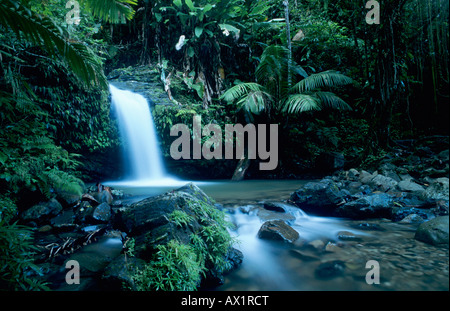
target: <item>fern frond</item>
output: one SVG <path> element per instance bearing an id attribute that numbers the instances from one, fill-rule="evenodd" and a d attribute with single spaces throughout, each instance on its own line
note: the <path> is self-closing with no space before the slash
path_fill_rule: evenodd
<path id="1" fill-rule="evenodd" d="M 104 20 L 104 21 L 116 24 L 121 22 L 123 17 L 130 21 L 133 17 L 135 12 L 131 6 L 133 5 L 137 5 L 138 1 L 136 0 L 83 0 L 81 4 L 85 4 L 86 8 L 91 11 L 94 16 Z"/>
<path id="2" fill-rule="evenodd" d="M 32 13 L 31 10 L 22 5 L 20 1 L 6 0 L 0 1 L 0 25 L 7 29 L 12 30 L 18 38 L 24 38 L 32 44 L 42 47 L 51 57 L 61 57 L 61 60 L 67 64 L 75 75 L 88 87 L 92 87 L 94 84 L 98 85 L 103 89 L 107 89 L 107 81 L 99 61 L 88 47 L 81 43 L 71 41 L 65 38 L 63 31 L 50 18 L 43 16 L 38 16 Z"/>
<path id="3" fill-rule="evenodd" d="M 239 108 L 245 110 L 243 111 L 249 112 L 253 114 L 258 114 L 269 106 L 270 103 L 272 98 L 271 95 L 265 92 L 261 91 L 252 91 L 249 93 L 237 103 L 237 104 Z"/>
<path id="4" fill-rule="evenodd" d="M 313 95 L 307 94 L 295 94 L 289 96 L 285 101 L 283 105 L 283 111 L 289 113 L 293 114 L 322 109 L 321 103 L 319 99 Z"/>
<path id="5" fill-rule="evenodd" d="M 250 83 L 240 83 L 232 87 L 225 92 L 219 99 L 224 100 L 228 102 L 234 102 L 234 101 L 242 99 L 242 97 L 246 96 L 252 91 L 257 92 L 261 91 L 264 92 L 265 88 L 261 85 L 257 83 L 253 83 L 249 82 Z"/>
<path id="6" fill-rule="evenodd" d="M 292 90 L 296 92 L 302 93 L 319 89 L 325 87 L 334 87 L 346 85 L 353 83 L 353 80 L 349 77 L 345 75 L 339 73 L 335 71 L 326 71 L 314 74 L 313 74 L 297 83 L 297 84 L 293 86 Z"/>
<path id="7" fill-rule="evenodd" d="M 314 96 L 316 96 L 320 101 L 324 107 L 327 107 L 339 110 L 352 110 L 351 106 L 349 105 L 343 100 L 335 94 L 331 92 L 318 91 L 320 92 L 314 92 Z"/>

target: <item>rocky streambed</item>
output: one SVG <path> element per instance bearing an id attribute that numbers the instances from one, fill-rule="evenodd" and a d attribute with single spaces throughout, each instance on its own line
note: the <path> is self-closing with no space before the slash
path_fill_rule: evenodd
<path id="1" fill-rule="evenodd" d="M 414 154 L 395 160 L 388 158 L 374 170 L 354 169 L 345 170 L 318 180 L 305 182 L 289 195 L 281 190 L 279 197 L 261 189 L 246 191 L 245 199 L 232 198 L 245 187 L 245 183 L 227 183 L 228 194 L 221 193 L 222 201 L 216 202 L 200 188 L 192 184 L 152 197 L 129 197 L 113 189 L 111 196 L 99 194 L 95 187 L 80 197 L 59 194 L 52 200 L 35 205 L 21 212 L 20 222 L 35 228 L 36 261 L 38 268 L 34 275 L 47 281 L 52 290 L 143 290 L 142 281 L 154 280 L 149 290 L 162 289 L 173 290 L 190 288 L 228 290 L 448 290 L 449 208 L 448 149 L 422 159 Z M 68 284 L 66 263 L 72 259 L 79 263 L 80 284 Z M 179 278 L 173 287 L 164 287 L 158 272 L 160 268 Z M 372 284 L 367 274 L 374 279 L 378 274 L 379 282 Z M 420 163 L 425 163 L 428 169 L 418 169 Z M 278 181 L 265 181 L 269 185 Z M 226 221 L 235 225 L 229 227 Z"/>

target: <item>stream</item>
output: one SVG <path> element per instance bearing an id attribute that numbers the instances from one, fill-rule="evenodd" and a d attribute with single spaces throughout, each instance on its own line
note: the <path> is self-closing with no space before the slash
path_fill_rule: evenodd
<path id="1" fill-rule="evenodd" d="M 241 266 L 225 276 L 224 284 L 216 289 L 220 291 L 336 291 L 392 291 L 449 290 L 448 249 L 440 248 L 415 240 L 414 236 L 418 225 L 397 223 L 384 219 L 374 219 L 361 221 L 308 215 L 301 210 L 286 204 L 284 213 L 268 211 L 261 207 L 261 201 L 276 201 L 281 202 L 289 198 L 290 193 L 299 188 L 308 181 L 291 180 L 269 181 L 258 180 L 238 182 L 223 181 L 209 182 L 195 182 L 203 191 L 227 209 L 230 220 L 236 227 L 229 232 L 240 241 L 235 247 L 243 252 L 244 258 Z M 292 244 L 276 241 L 269 241 L 258 238 L 257 232 L 265 220 L 282 219 L 300 234 L 300 238 Z M 132 195 L 132 201 L 137 201 L 146 197 L 163 193 L 184 184 L 174 186 L 144 187 L 114 185 L 114 187 Z M 379 266 L 379 284 L 367 284 L 366 276 L 374 271 L 374 266 L 366 266 L 369 261 L 376 261 Z"/>

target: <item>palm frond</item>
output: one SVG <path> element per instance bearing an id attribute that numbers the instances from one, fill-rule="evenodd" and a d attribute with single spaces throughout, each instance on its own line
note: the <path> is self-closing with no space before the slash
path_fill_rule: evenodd
<path id="1" fill-rule="evenodd" d="M 269 105 L 271 101 L 271 97 L 268 93 L 261 91 L 251 91 L 237 103 L 237 106 L 247 112 L 249 112 L 256 115 L 265 110 L 266 110 Z"/>
<path id="2" fill-rule="evenodd" d="M 316 96 L 319 100 L 322 103 L 323 107 L 327 107 L 339 110 L 352 110 L 351 106 L 349 105 L 343 100 L 335 94 L 331 92 L 318 91 L 320 92 L 314 92 L 314 96 Z"/>
<path id="3" fill-rule="evenodd" d="M 312 94 L 294 94 L 287 97 L 283 105 L 283 110 L 284 112 L 293 114 L 322 109 L 322 106 L 320 100 Z"/>
<path id="4" fill-rule="evenodd" d="M 271 94 L 280 99 L 287 96 L 292 85 L 290 85 L 291 79 L 288 79 L 288 77 L 294 78 L 298 75 L 304 78 L 308 77 L 308 75 L 304 69 L 289 57 L 289 51 L 285 46 L 272 45 L 266 47 L 261 57 L 261 61 L 256 69 L 255 74 L 258 83 L 264 85 Z"/>
<path id="5" fill-rule="evenodd" d="M 257 83 L 254 83 L 251 82 L 247 83 L 240 83 L 232 87 L 225 92 L 219 99 L 224 100 L 228 102 L 233 102 L 241 99 L 252 91 L 265 91 L 265 88 L 261 85 Z"/>
<path id="6" fill-rule="evenodd" d="M 31 10 L 22 5 L 19 1 L 7 0 L 3 0 L 0 4 L 0 25 L 14 32 L 18 38 L 24 38 L 32 44 L 42 47 L 51 57 L 58 57 L 69 66 L 72 71 L 86 86 L 90 87 L 96 84 L 105 90 L 107 87 L 107 82 L 102 70 L 100 62 L 88 47 L 81 43 L 71 41 L 65 38 L 63 31 L 50 19 L 44 16 L 38 16 L 32 13 Z"/>
<path id="7" fill-rule="evenodd" d="M 104 20 L 104 21 L 116 24 L 121 22 L 123 17 L 128 20 L 132 19 L 135 13 L 134 9 L 130 6 L 137 5 L 138 1 L 136 0 L 83 0 L 81 4 L 85 4 L 87 9 L 91 11 L 94 16 Z"/>
<path id="8" fill-rule="evenodd" d="M 240 83 L 227 90 L 220 98 L 230 103 L 235 102 L 238 108 L 250 113 L 257 114 L 266 109 L 269 104 L 272 100 L 272 96 L 268 93 L 264 87 L 257 83 Z"/>
<path id="9" fill-rule="evenodd" d="M 326 71 L 310 75 L 310 76 L 302 80 L 292 87 L 293 91 L 301 93 L 316 90 L 325 87 L 334 87 L 346 85 L 353 83 L 353 80 L 349 77 L 345 75 L 339 73 L 335 71 Z"/>

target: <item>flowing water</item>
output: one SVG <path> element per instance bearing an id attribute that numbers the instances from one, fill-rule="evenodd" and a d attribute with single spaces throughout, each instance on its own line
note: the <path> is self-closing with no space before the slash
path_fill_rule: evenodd
<path id="1" fill-rule="evenodd" d="M 112 107 L 117 117 L 120 132 L 125 148 L 124 148 L 126 163 L 127 175 L 124 180 L 109 184 L 126 184 L 138 186 L 155 184 L 159 185 L 175 183 L 175 179 L 167 175 L 160 151 L 159 145 L 153 120 L 147 100 L 142 95 L 126 90 L 121 90 L 110 84 Z"/>
<path id="2" fill-rule="evenodd" d="M 240 241 L 236 246 L 244 255 L 243 263 L 239 268 L 226 276 L 224 285 L 217 290 L 445 290 L 449 290 L 448 249 L 437 248 L 415 240 L 414 235 L 417 225 L 413 224 L 400 224 L 385 220 L 356 221 L 307 215 L 299 209 L 285 204 L 285 213 L 266 211 L 260 203 L 267 200 L 276 201 L 288 200 L 290 194 L 308 181 L 294 180 L 264 180 L 236 182 L 226 181 L 204 182 L 194 182 L 218 203 L 228 209 L 230 220 L 237 227 L 229 232 Z M 163 193 L 182 186 L 189 182 L 168 176 L 161 158 L 156 134 L 147 101 L 142 96 L 110 86 L 113 105 L 118 117 L 120 128 L 125 145 L 128 173 L 126 180 L 105 183 L 132 195 L 132 201 Z M 258 239 L 258 232 L 263 222 L 269 219 L 282 219 L 300 234 L 300 238 L 292 244 Z M 379 263 L 380 284 L 367 284 L 366 277 L 372 268 L 366 264 L 371 260 Z"/>
<path id="3" fill-rule="evenodd" d="M 234 246 L 243 252 L 244 258 L 241 266 L 226 276 L 224 284 L 216 289 L 222 291 L 236 290 L 241 291 L 331 291 L 351 291 L 360 290 L 367 291 L 418 290 L 449 290 L 448 250 L 423 243 L 413 238 L 418 225 L 395 223 L 386 219 L 379 219 L 358 221 L 331 217 L 319 217 L 305 214 L 301 209 L 285 204 L 286 213 L 273 212 L 265 210 L 260 203 L 267 200 L 280 202 L 289 198 L 290 194 L 308 181 L 288 180 L 254 181 L 233 182 L 227 181 L 198 183 L 199 187 L 207 194 L 225 207 L 229 220 L 236 225 L 230 232 L 239 242 Z M 300 234 L 300 238 L 292 244 L 276 241 L 263 240 L 258 237 L 258 232 L 262 224 L 269 219 L 282 219 Z M 122 186 L 123 191 L 133 195 L 133 201 L 172 190 L 178 187 L 140 187 Z M 380 284 L 367 284 L 366 276 L 372 269 L 365 265 L 371 260 L 376 260 L 379 264 Z"/>

